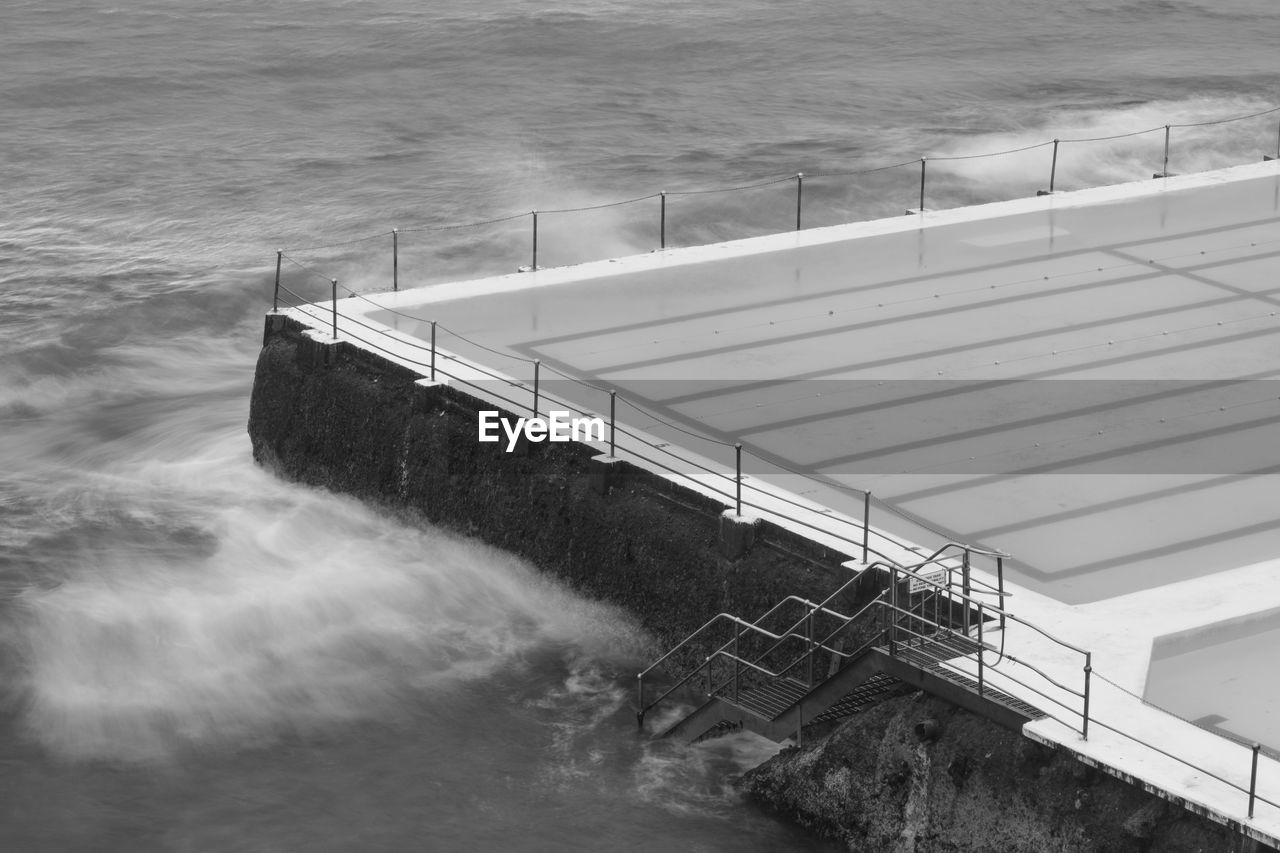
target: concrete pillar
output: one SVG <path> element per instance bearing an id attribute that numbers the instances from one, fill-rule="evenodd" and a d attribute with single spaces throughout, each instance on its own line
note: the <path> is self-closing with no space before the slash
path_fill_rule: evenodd
<path id="1" fill-rule="evenodd" d="M 270 313 L 265 316 L 263 346 L 266 346 L 270 339 L 276 334 L 282 331 L 285 326 L 285 316 L 277 313 Z"/>
<path id="2" fill-rule="evenodd" d="M 592 457 L 589 461 L 589 477 L 592 490 L 601 495 L 607 495 L 610 489 L 621 485 L 624 471 L 621 459 L 603 454 Z"/>
<path id="3" fill-rule="evenodd" d="M 852 574 L 862 573 L 849 596 L 850 601 L 854 603 L 862 603 L 887 588 L 891 574 L 881 566 L 870 570 L 859 560 L 851 560 L 840 563 L 841 568 Z"/>
<path id="4" fill-rule="evenodd" d="M 444 402 L 443 389 L 447 387 L 447 383 L 428 379 L 421 379 L 414 382 L 414 390 L 410 404 L 412 414 L 424 414 L 439 410 Z"/>
<path id="5" fill-rule="evenodd" d="M 303 334 L 297 345 L 296 356 L 298 366 L 303 369 L 311 369 L 317 367 L 330 367 L 337 363 L 338 349 L 340 342 L 326 334 L 311 330 L 307 330 Z"/>
<path id="6" fill-rule="evenodd" d="M 759 522 L 758 518 L 737 515 L 733 510 L 726 510 L 720 515 L 719 530 L 719 544 L 721 555 L 730 560 L 737 560 L 746 554 L 753 547 Z"/>

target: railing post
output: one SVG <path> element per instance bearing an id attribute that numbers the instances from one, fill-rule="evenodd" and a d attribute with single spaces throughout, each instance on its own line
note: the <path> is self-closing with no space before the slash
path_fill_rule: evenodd
<path id="1" fill-rule="evenodd" d="M 921 168 L 920 192 L 919 205 L 919 211 L 923 214 L 925 207 L 925 192 L 926 170 L 926 157 L 922 156 L 920 160 Z"/>
<path id="2" fill-rule="evenodd" d="M 1056 164 L 1058 157 L 1058 151 L 1060 140 L 1056 138 L 1053 141 L 1053 150 L 1051 166 L 1051 173 L 1049 185 L 1049 192 L 1054 193 L 1056 174 Z"/>
<path id="3" fill-rule="evenodd" d="M 962 593 L 964 597 L 963 606 L 963 616 L 962 625 L 966 636 L 968 635 L 969 625 L 969 598 L 971 595 L 971 581 L 970 550 L 966 547 L 963 552 L 962 565 Z"/>
<path id="4" fill-rule="evenodd" d="M 796 231 L 801 230 L 801 213 L 802 201 L 803 179 L 803 173 L 799 172 L 796 176 L 797 184 L 796 209 Z"/>
<path id="5" fill-rule="evenodd" d="M 398 291 L 398 229 L 392 229 L 393 245 L 393 291 Z"/>
<path id="6" fill-rule="evenodd" d="M 1170 133 L 1171 125 L 1165 124 L 1165 130 L 1164 153 L 1163 167 L 1161 177 L 1168 177 L 1168 168 L 1170 141 Z"/>
<path id="7" fill-rule="evenodd" d="M 437 320 L 431 320 L 431 339 L 430 378 L 432 382 L 436 381 L 436 334 Z"/>
<path id="8" fill-rule="evenodd" d="M 616 390 L 610 390 L 610 425 L 609 454 L 610 458 L 615 458 L 615 436 L 616 414 Z"/>
<path id="9" fill-rule="evenodd" d="M 531 213 L 532 217 L 532 257 L 531 270 L 536 272 L 537 268 L 538 231 L 538 212 L 534 209 Z"/>
<path id="10" fill-rule="evenodd" d="M 539 398 L 540 388 L 539 384 L 540 378 L 540 359 L 534 359 L 534 366 L 533 397 L 532 414 L 536 417 L 539 411 Z"/>
<path id="11" fill-rule="evenodd" d="M 942 598 L 937 587 L 930 590 L 934 604 L 934 611 L 933 622 L 935 627 L 940 627 L 941 625 L 939 614 L 940 603 Z M 950 608 L 950 599 L 948 595 L 948 608 Z"/>
<path id="12" fill-rule="evenodd" d="M 863 522 L 863 561 L 864 565 L 869 565 L 869 522 L 871 498 L 871 491 L 864 491 Z"/>
<path id="13" fill-rule="evenodd" d="M 891 657 L 895 655 L 898 614 L 897 607 L 898 593 L 897 588 L 898 584 L 897 565 L 892 565 L 890 569 L 891 580 L 890 585 L 890 597 L 889 616 L 890 620 L 889 631 L 889 653 Z"/>
<path id="14" fill-rule="evenodd" d="M 814 632 L 814 619 L 816 607 L 812 602 L 809 602 L 809 609 L 807 629 L 808 655 L 806 674 L 806 683 L 812 688 L 814 681 L 814 657 L 815 653 Z"/>
<path id="15" fill-rule="evenodd" d="M 665 250 L 665 236 L 666 208 L 667 194 L 665 190 L 659 192 L 660 200 L 660 248 Z"/>
<path id="16" fill-rule="evenodd" d="M 637 707 L 637 715 L 638 729 L 643 730 L 643 725 L 645 713 L 644 696 L 644 672 L 637 674 L 637 692 L 638 702 Z"/>
<path id="17" fill-rule="evenodd" d="M 984 613 L 983 603 L 979 601 L 978 608 L 978 679 L 979 693 L 980 697 L 984 695 L 984 654 L 985 648 L 983 635 Z"/>
<path id="18" fill-rule="evenodd" d="M 273 312 L 278 311 L 278 300 L 280 288 L 283 249 L 277 249 L 277 254 L 275 278 L 275 283 L 273 299 Z"/>
<path id="19" fill-rule="evenodd" d="M 733 699 L 736 704 L 739 699 L 739 683 L 740 667 L 739 642 L 741 630 L 741 624 L 736 618 L 734 621 L 734 633 L 733 652 L 734 660 L 733 683 Z"/>
<path id="20" fill-rule="evenodd" d="M 331 279 L 331 294 L 332 316 L 332 336 L 336 341 L 337 337 L 337 279 Z"/>
<path id="21" fill-rule="evenodd" d="M 1089 720 L 1090 692 L 1092 667 L 1091 666 L 1091 652 L 1086 652 L 1086 662 L 1084 668 L 1083 713 L 1082 739 L 1087 741 L 1088 734 Z"/>
<path id="22" fill-rule="evenodd" d="M 736 515 L 742 517 L 742 499 L 741 495 L 742 487 L 742 443 L 735 443 L 735 456 L 736 474 L 735 478 L 736 486 Z"/>
<path id="23" fill-rule="evenodd" d="M 1004 596 L 1003 556 L 997 556 L 997 586 L 999 594 L 999 600 L 1000 612 L 999 621 L 1000 629 L 1004 631 L 1006 624 L 1006 620 Z"/>
<path id="24" fill-rule="evenodd" d="M 1252 761 L 1251 776 L 1249 792 L 1248 816 L 1251 820 L 1254 816 L 1258 760 L 1260 748 L 1260 744 L 1256 742 L 1252 744 Z"/>

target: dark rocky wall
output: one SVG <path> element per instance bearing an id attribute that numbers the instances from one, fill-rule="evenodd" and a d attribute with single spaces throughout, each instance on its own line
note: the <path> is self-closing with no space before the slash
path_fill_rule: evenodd
<path id="1" fill-rule="evenodd" d="M 953 853 L 957 851 L 1012 853 L 1211 853 L 1241 853 L 1261 849 L 1230 829 L 1164 801 L 1140 789 L 938 699 L 920 693 L 884 701 L 849 720 L 825 738 L 782 753 L 746 774 L 739 785 L 750 799 L 825 836 L 842 840 L 853 850 L 906 853 Z M 937 738 L 921 739 L 914 728 L 923 720 L 937 721 Z"/>
<path id="2" fill-rule="evenodd" d="M 451 387 L 416 387 L 419 375 L 345 344 L 325 345 L 304 337 L 294 321 L 269 317 L 251 401 L 249 428 L 256 460 L 286 478 L 356 496 L 470 535 L 524 557 L 589 596 L 624 606 L 665 644 L 681 639 L 719 611 L 754 619 L 791 593 L 820 601 L 852 576 L 839 564 L 852 558 L 765 523 L 756 528 L 756 545 L 738 560 L 727 559 L 721 552 L 719 529 L 723 504 L 624 463 L 620 483 L 603 496 L 590 486 L 590 447 L 568 443 L 528 445 L 527 452 L 506 453 L 504 445 L 477 441 L 477 408 L 495 408 Z M 877 577 L 856 599 L 876 592 Z"/>

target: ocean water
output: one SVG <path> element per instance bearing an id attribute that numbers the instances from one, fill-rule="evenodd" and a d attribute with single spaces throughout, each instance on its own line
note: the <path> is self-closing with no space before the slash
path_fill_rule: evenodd
<path id="1" fill-rule="evenodd" d="M 973 0 L 969 2 L 570 0 L 277 0 L 89 2 L 9 0 L 0 18 L 0 610 L 0 851 L 495 850 L 814 850 L 827 846 L 742 804 L 729 780 L 768 752 L 746 738 L 685 749 L 636 734 L 628 690 L 652 642 L 612 609 L 583 600 L 507 555 L 322 492 L 286 484 L 254 466 L 245 429 L 249 389 L 278 248 L 287 248 L 289 284 L 304 294 L 332 276 L 361 291 L 389 287 L 390 229 L 400 228 L 402 287 L 505 271 L 529 262 L 529 218 L 447 231 L 439 227 L 677 191 L 735 186 L 804 171 L 806 226 L 897 214 L 918 200 L 918 157 L 955 157 L 1172 126 L 1170 171 L 1182 172 L 1252 161 L 1277 149 L 1277 116 L 1183 128 L 1278 107 L 1273 38 L 1280 12 L 1272 0 Z M 795 222 L 792 184 L 669 199 L 668 246 L 785 230 Z M 541 265 L 647 251 L 657 246 L 656 201 L 541 217 Z M 928 206 L 944 207 L 1031 194 L 1048 183 L 1048 147 L 1006 156 L 931 162 Z M 1164 132 L 1063 146 L 1055 177 L 1062 189 L 1148 177 L 1163 165 Z"/>

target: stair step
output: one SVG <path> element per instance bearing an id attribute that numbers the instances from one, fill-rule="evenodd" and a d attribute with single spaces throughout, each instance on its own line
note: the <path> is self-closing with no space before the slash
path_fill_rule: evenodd
<path id="1" fill-rule="evenodd" d="M 945 660 L 974 654 L 983 647 L 975 640 L 962 634 L 942 632 L 933 636 L 922 638 L 915 638 L 896 644 L 900 651 L 908 650 L 913 653 L 927 656 L 934 660 Z"/>
<path id="2" fill-rule="evenodd" d="M 979 692 L 979 684 L 975 679 L 943 665 L 944 658 L 940 659 L 932 655 L 937 652 L 921 648 L 900 647 L 897 650 L 896 656 L 934 674 L 966 687 L 972 692 L 1006 707 L 1016 710 L 1031 719 L 1039 719 L 1047 716 L 1043 711 L 1013 696 L 986 685 Z M 969 641 L 976 649 L 977 643 Z M 950 655 L 955 658 L 960 655 Z"/>
<path id="3" fill-rule="evenodd" d="M 775 719 L 809 692 L 809 688 L 801 683 L 788 679 L 782 679 L 740 691 L 736 704 L 768 719 Z M 721 697 L 732 700 L 731 692 L 724 692 Z"/>
<path id="4" fill-rule="evenodd" d="M 726 720 L 720 720 L 690 742 L 694 744 L 731 734 L 740 730 L 742 724 Z"/>
<path id="5" fill-rule="evenodd" d="M 813 719 L 810 724 L 820 723 L 849 716 L 875 703 L 901 683 L 897 678 L 880 673 L 875 673 Z"/>

